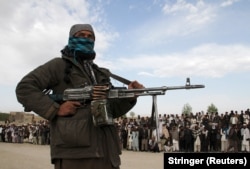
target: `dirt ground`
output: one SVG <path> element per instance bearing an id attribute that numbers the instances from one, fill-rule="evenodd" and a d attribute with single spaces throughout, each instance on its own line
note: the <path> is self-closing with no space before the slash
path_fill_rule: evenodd
<path id="1" fill-rule="evenodd" d="M 35 145 L 27 143 L 20 144 L 14 143 L 6 143 L 0 142 L 0 168 L 3 169 L 53 169 L 53 165 L 50 162 L 50 150 L 48 145 Z M 121 157 L 122 162 L 121 169 L 163 169 L 163 159 L 164 155 L 163 153 L 139 152 L 135 152 L 131 151 L 123 150 Z"/>

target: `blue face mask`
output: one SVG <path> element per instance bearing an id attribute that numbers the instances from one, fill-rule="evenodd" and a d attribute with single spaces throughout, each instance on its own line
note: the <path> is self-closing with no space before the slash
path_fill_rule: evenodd
<path id="1" fill-rule="evenodd" d="M 74 58 L 79 58 L 88 60 L 90 59 L 94 59 L 96 54 L 94 50 L 94 41 L 87 38 L 74 37 L 70 37 L 68 43 L 68 47 L 71 52 L 74 56 Z"/>

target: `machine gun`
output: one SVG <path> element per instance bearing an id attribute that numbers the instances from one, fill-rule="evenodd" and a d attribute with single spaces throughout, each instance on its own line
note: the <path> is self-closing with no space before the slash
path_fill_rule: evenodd
<path id="1" fill-rule="evenodd" d="M 108 85 L 104 85 L 98 86 L 100 85 L 92 86 L 87 86 L 80 88 L 70 88 L 65 90 L 62 96 L 58 95 L 57 94 L 57 99 L 55 96 L 54 100 L 58 100 L 69 101 L 69 100 L 73 101 L 94 100 L 103 99 L 97 97 L 103 96 L 104 92 L 106 94 L 105 98 L 111 99 L 114 98 L 131 98 L 141 96 L 148 96 L 165 95 L 166 91 L 169 90 L 190 89 L 200 88 L 204 88 L 206 86 L 202 85 L 192 85 L 190 84 L 190 80 L 191 79 L 187 78 L 186 85 L 182 86 L 169 86 L 155 87 L 139 89 L 128 89 L 125 87 L 113 87 Z M 94 94 L 93 91 L 97 91 Z"/>
<path id="2" fill-rule="evenodd" d="M 87 86 L 80 88 L 72 88 L 66 89 L 62 95 L 50 95 L 51 98 L 56 101 L 91 101 L 91 109 L 93 116 L 93 121 L 96 126 L 99 126 L 113 124 L 113 118 L 109 110 L 109 99 L 120 98 L 131 98 L 141 96 L 152 96 L 153 102 L 151 120 L 155 119 L 156 126 L 160 125 L 158 123 L 157 100 L 157 95 L 165 95 L 166 91 L 171 90 L 188 89 L 204 88 L 204 85 L 190 85 L 190 78 L 187 78 L 185 86 L 169 86 L 155 87 L 139 89 L 128 89 L 125 87 L 113 87 L 109 85 L 101 85 Z M 159 134 L 157 131 L 157 138 L 159 141 Z M 127 84 L 131 81 L 125 80 Z"/>

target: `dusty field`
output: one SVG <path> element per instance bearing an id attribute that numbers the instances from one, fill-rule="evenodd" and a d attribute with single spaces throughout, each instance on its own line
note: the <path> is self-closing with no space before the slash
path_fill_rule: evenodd
<path id="1" fill-rule="evenodd" d="M 50 155 L 49 146 L 34 145 L 27 143 L 22 144 L 6 143 L 0 142 L 0 168 L 3 169 L 53 169 L 53 165 L 51 165 L 50 160 Z M 163 169 L 163 153 L 140 152 L 136 152 L 123 150 L 121 157 L 122 162 L 121 169 Z"/>

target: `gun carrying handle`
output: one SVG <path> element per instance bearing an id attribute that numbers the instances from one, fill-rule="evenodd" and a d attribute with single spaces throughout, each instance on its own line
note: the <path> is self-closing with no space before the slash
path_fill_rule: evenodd
<path id="1" fill-rule="evenodd" d="M 112 73 L 111 72 L 110 76 L 115 79 L 127 85 L 128 85 L 132 82 L 131 81 L 122 77 Z"/>

